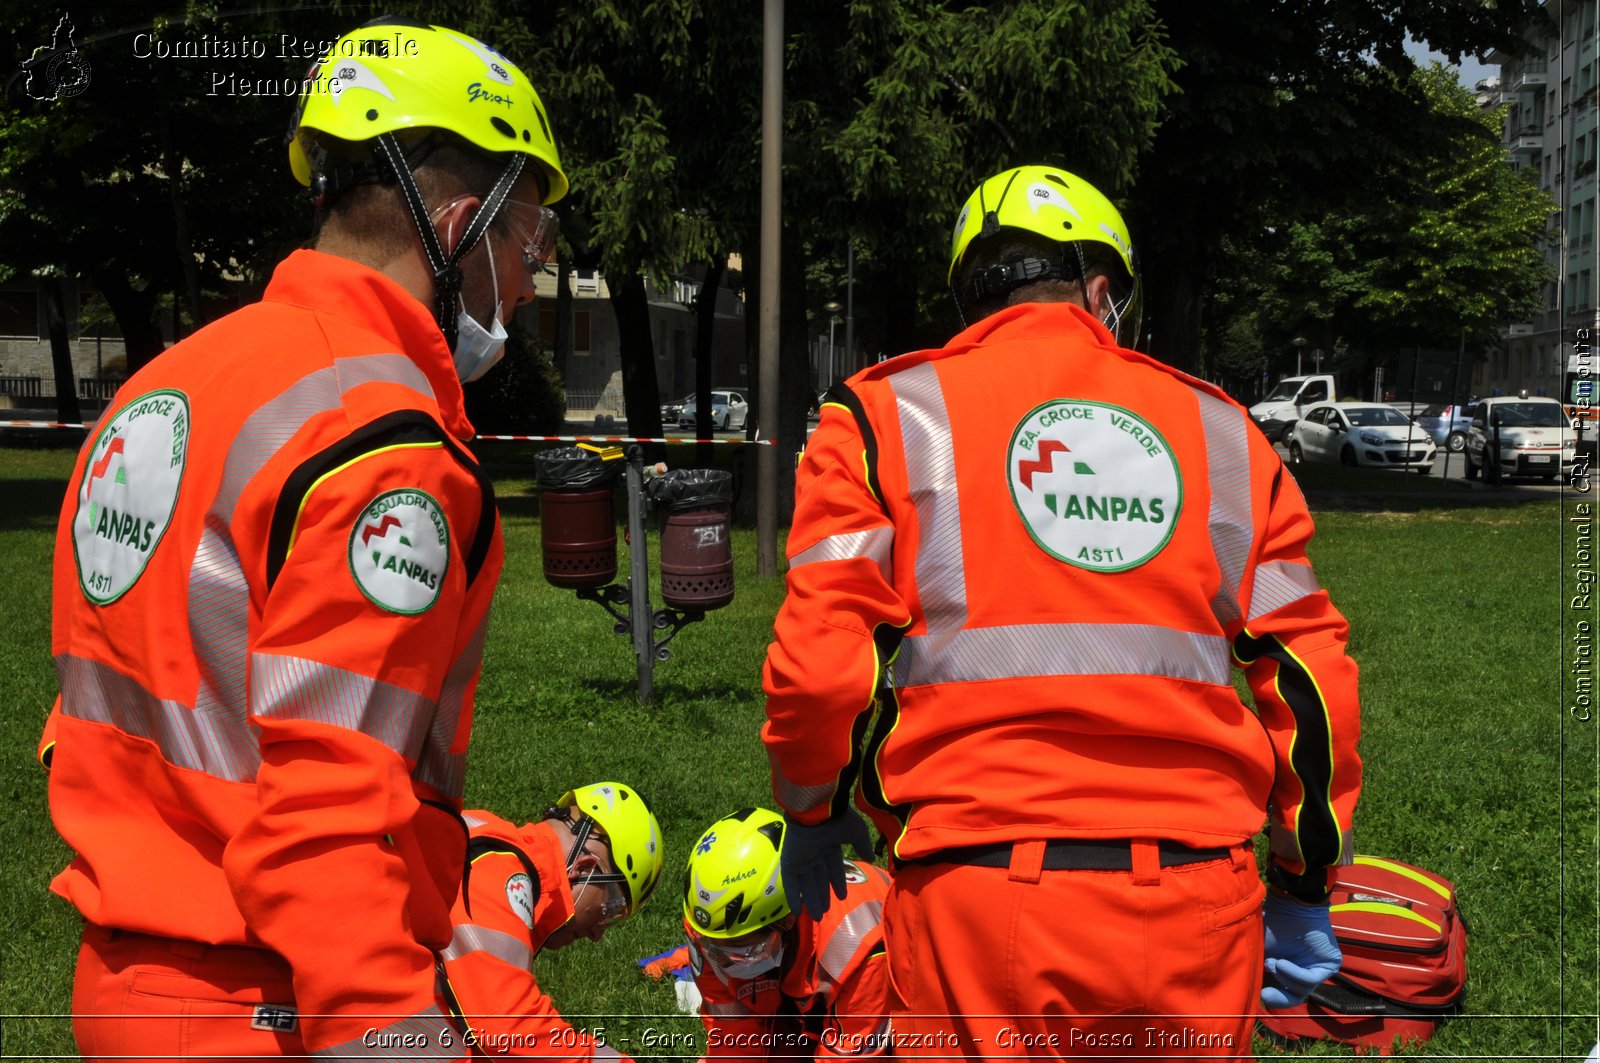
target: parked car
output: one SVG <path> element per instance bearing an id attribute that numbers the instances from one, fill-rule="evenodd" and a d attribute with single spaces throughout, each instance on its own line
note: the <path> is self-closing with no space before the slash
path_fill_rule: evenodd
<path id="1" fill-rule="evenodd" d="M 712 425 L 717 430 L 742 429 L 746 426 L 748 415 L 748 405 L 742 393 L 728 390 L 713 390 L 710 395 L 712 408 Z M 693 396 L 689 396 L 684 403 L 679 415 L 679 425 L 686 427 L 695 427 L 697 422 L 697 405 Z"/>
<path id="2" fill-rule="evenodd" d="M 1476 401 L 1465 404 L 1433 404 L 1424 408 L 1415 418 L 1438 446 L 1453 453 L 1459 453 L 1464 449 L 1469 426 L 1477 407 Z"/>
<path id="3" fill-rule="evenodd" d="M 660 407 L 661 421 L 664 426 L 674 426 L 679 423 L 683 407 L 692 401 L 694 396 L 690 394 L 679 399 L 666 401 L 662 403 Z"/>
<path id="4" fill-rule="evenodd" d="M 1421 427 L 1386 403 L 1328 402 L 1309 407 L 1293 428 L 1289 445 L 1290 461 L 1295 462 L 1309 461 L 1334 462 L 1349 466 L 1370 466 L 1388 468 L 1418 468 L 1430 472 L 1438 450 Z"/>
<path id="5" fill-rule="evenodd" d="M 1564 407 L 1554 398 L 1502 396 L 1484 399 L 1478 404 L 1470 424 L 1465 448 L 1466 474 L 1469 479 L 1477 478 L 1481 469 L 1486 482 L 1497 483 L 1505 476 L 1537 476 L 1549 481 L 1573 465 L 1576 458 L 1576 436 Z"/>

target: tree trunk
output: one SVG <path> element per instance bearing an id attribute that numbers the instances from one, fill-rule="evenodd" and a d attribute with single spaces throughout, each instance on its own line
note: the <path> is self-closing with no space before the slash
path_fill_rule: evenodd
<path id="1" fill-rule="evenodd" d="M 183 193 L 183 159 L 174 147 L 167 115 L 163 112 L 160 121 L 160 129 L 173 212 L 173 226 L 174 250 L 183 284 L 183 291 L 188 305 L 191 331 L 205 324 L 198 270 L 191 242 Z M 174 340 L 186 334 L 181 328 L 180 316 L 174 308 Z"/>
<path id="2" fill-rule="evenodd" d="M 695 304 L 696 325 L 694 354 L 696 370 L 697 438 L 710 439 L 710 430 L 703 430 L 708 423 L 711 413 L 708 399 L 712 387 L 713 351 L 713 339 L 718 292 L 726 269 L 726 256 L 718 256 L 709 261 Z M 696 446 L 696 464 L 703 468 L 713 467 L 714 459 L 714 446 L 708 442 Z M 747 408 L 746 429 L 749 424 L 750 414 Z"/>
<path id="3" fill-rule="evenodd" d="M 41 280 L 46 299 L 46 314 L 52 358 L 56 397 L 57 420 L 64 423 L 77 423 L 81 421 L 80 407 L 78 402 L 67 330 L 63 284 L 59 277 L 51 276 Z"/>
<path id="4" fill-rule="evenodd" d="M 128 371 L 130 375 L 161 353 L 165 345 L 160 329 L 154 320 L 155 294 L 153 286 L 143 291 L 135 290 L 123 275 L 114 271 L 102 270 L 91 274 L 95 287 L 106 300 L 122 334 Z"/>
<path id="5" fill-rule="evenodd" d="M 574 298 L 572 294 L 570 280 L 572 269 L 571 261 L 564 253 L 557 257 L 557 284 L 552 359 L 555 370 L 564 387 L 573 350 L 574 332 Z"/>
<path id="6" fill-rule="evenodd" d="M 812 380 L 808 344 L 806 309 L 808 304 L 802 236 L 798 228 L 791 222 L 784 226 L 780 270 L 780 302 L 781 308 L 779 346 L 779 424 L 765 432 L 766 438 L 776 439 L 779 450 L 777 497 L 778 507 L 777 522 L 780 527 L 792 523 L 796 459 L 806 443 L 807 423 L 806 413 L 810 404 Z"/>
<path id="7" fill-rule="evenodd" d="M 661 435 L 659 398 L 647 295 L 643 278 L 635 271 L 624 277 L 610 282 L 610 301 L 617 320 L 626 417 L 630 435 L 648 437 Z M 646 450 L 658 460 L 665 448 L 660 445 L 650 445 Z"/>

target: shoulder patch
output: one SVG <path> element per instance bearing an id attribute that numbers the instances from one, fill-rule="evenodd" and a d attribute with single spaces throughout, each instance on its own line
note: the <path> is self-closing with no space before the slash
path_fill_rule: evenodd
<path id="1" fill-rule="evenodd" d="M 136 583 L 171 522 L 186 463 L 190 424 L 188 397 L 179 390 L 157 390 L 132 400 L 101 428 L 90 451 L 77 492 L 77 508 L 72 527 L 74 550 L 82 593 L 94 604 L 106 605 L 116 601 Z"/>
<path id="2" fill-rule="evenodd" d="M 1117 572 L 1139 567 L 1160 553 L 1172 536 L 1182 504 L 1182 478 L 1176 458 L 1157 428 L 1130 410 L 1100 402 L 1060 399 L 1042 404 L 1029 412 L 1015 428 L 1007 456 L 1007 475 L 1014 504 L 1033 541 L 1053 558 L 1090 571 Z"/>
<path id="3" fill-rule="evenodd" d="M 533 895 L 531 877 L 525 873 L 519 872 L 509 877 L 505 884 L 505 893 L 512 909 L 530 930 L 533 925 L 536 900 Z"/>
<path id="4" fill-rule="evenodd" d="M 866 873 L 858 866 L 854 863 L 847 860 L 844 865 L 844 875 L 847 883 L 854 884 L 861 884 L 868 881 Z"/>
<path id="5" fill-rule="evenodd" d="M 445 514 L 435 499 L 419 489 L 397 489 L 380 494 L 358 515 L 349 540 L 349 566 L 359 588 L 371 602 L 391 612 L 410 615 L 426 612 L 436 603 L 450 562 L 449 532 Z"/>

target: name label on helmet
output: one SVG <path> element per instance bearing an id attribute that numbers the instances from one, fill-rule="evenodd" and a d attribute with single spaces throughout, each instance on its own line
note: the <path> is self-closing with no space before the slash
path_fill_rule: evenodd
<path id="1" fill-rule="evenodd" d="M 751 868 L 739 874 L 726 875 L 722 881 L 721 885 L 726 886 L 755 877 L 756 873 L 756 868 Z"/>
<path id="2" fill-rule="evenodd" d="M 1182 504 L 1182 482 L 1178 462 L 1158 430 L 1134 412 L 1104 403 L 1062 399 L 1044 403 L 1028 413 L 1015 428 L 1008 452 L 1008 480 L 1014 504 L 1034 543 L 1055 559 L 1092 571 L 1117 572 L 1141 566 L 1159 553 L 1171 538 Z"/>
<path id="3" fill-rule="evenodd" d="M 177 390 L 159 390 L 134 399 L 102 428 L 88 455 L 77 491 L 78 503 L 72 527 L 75 558 L 82 592 L 93 604 L 108 605 L 126 593 L 140 577 L 169 526 L 186 464 L 190 425 L 187 395 Z"/>

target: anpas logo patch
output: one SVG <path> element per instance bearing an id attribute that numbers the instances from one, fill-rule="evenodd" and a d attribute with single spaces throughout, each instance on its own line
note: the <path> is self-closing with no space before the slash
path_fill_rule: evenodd
<path id="1" fill-rule="evenodd" d="M 77 492 L 78 503 L 73 523 L 73 541 L 81 589 L 90 601 L 104 606 L 117 600 L 136 583 L 169 526 L 185 467 L 190 428 L 188 397 L 178 390 L 159 390 L 134 399 L 101 429 L 92 447 Z"/>
<path id="2" fill-rule="evenodd" d="M 398 489 L 381 494 L 366 507 L 356 521 L 349 540 L 349 564 L 361 592 L 375 604 L 391 612 L 412 615 L 428 611 L 437 601 L 449 564 L 449 532 L 444 512 L 433 498 L 419 489 Z"/>
<path id="3" fill-rule="evenodd" d="M 531 878 L 525 873 L 519 872 L 514 874 L 506 881 L 505 888 L 506 895 L 511 906 L 527 927 L 532 928 L 534 920 L 535 899 L 533 895 Z"/>
<path id="4" fill-rule="evenodd" d="M 1093 571 L 1114 572 L 1135 568 L 1156 556 L 1171 538 L 1182 505 L 1182 482 L 1177 461 L 1161 434 L 1143 418 L 1121 407 L 1091 401 L 1055 400 L 1034 408 L 1016 427 L 1008 451 L 1008 477 L 1013 501 L 1035 543 L 1056 559 Z"/>

